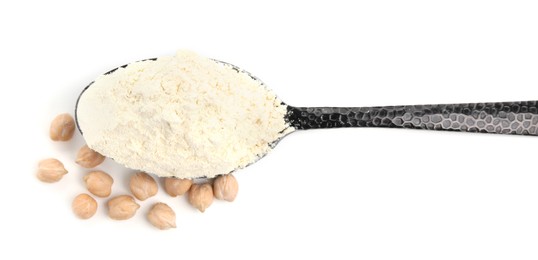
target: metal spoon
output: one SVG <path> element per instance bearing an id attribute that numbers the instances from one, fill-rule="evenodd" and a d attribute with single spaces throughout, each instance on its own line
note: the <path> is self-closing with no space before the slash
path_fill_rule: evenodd
<path id="1" fill-rule="evenodd" d="M 284 119 L 296 130 L 301 130 L 346 127 L 382 127 L 471 132 L 484 133 L 538 136 L 538 101 L 516 101 L 514 102 L 501 102 L 454 104 L 420 105 L 361 107 L 301 107 L 287 106 L 287 113 Z M 75 112 L 75 118 L 79 132 L 84 133 L 79 124 L 77 111 L 80 98 L 92 84 L 92 81 L 79 95 Z M 246 73 L 255 80 L 261 82 L 258 78 L 234 65 L 216 60 L 214 61 L 230 65 L 236 71 Z M 104 75 L 112 74 L 119 68 L 126 68 L 128 64 L 109 71 Z M 275 146 L 280 139 L 271 141 L 271 146 Z M 264 154 L 256 159 L 253 163 L 266 155 Z M 157 60 L 155 58 L 146 60 Z"/>

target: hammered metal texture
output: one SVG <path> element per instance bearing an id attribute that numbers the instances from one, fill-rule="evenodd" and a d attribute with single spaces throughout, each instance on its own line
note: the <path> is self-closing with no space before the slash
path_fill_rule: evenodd
<path id="1" fill-rule="evenodd" d="M 403 106 L 369 107 L 354 108 L 320 107 L 311 108 L 303 107 L 288 107 L 287 119 L 294 128 L 299 129 L 327 128 L 342 127 L 379 127 L 402 128 L 456 131 L 524 135 L 538 135 L 538 101 L 527 101 L 521 102 L 478 103 L 464 104 L 421 105 Z"/>

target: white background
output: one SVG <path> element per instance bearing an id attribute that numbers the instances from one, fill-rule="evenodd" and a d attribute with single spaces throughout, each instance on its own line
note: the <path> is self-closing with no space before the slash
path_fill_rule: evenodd
<path id="1" fill-rule="evenodd" d="M 531 100 L 538 98 L 538 3 L 534 1 L 331 1 L 323 4 L 314 2 L 270 1 L 263 3 L 227 1 L 153 1 L 149 4 L 95 0 L 86 2 L 62 1 L 3 1 L 0 5 L 0 89 L 1 137 L 0 224 L 0 259 L 227 259 L 308 259 L 314 257 L 333 259 L 538 259 L 538 172 L 536 160 L 538 137 L 525 137 L 393 129 L 345 129 L 298 132 L 286 137 L 268 157 L 236 174 L 241 188 L 234 203 L 216 202 L 203 214 L 190 207 L 184 198 L 170 198 L 161 189 L 156 197 L 141 203 L 142 207 L 133 219 L 120 222 L 108 219 L 103 199 L 95 217 L 85 221 L 75 218 L 70 207 L 72 198 L 85 190 L 81 178 L 87 172 L 73 164 L 76 151 L 83 141 L 80 135 L 69 144 L 53 143 L 48 138 L 49 121 L 58 113 L 73 112 L 78 92 L 99 74 L 130 61 L 170 54 L 181 48 L 235 64 L 257 75 L 288 104 L 300 106 L 357 106 Z M 144 220 L 149 206 L 155 201 L 165 201 L 177 212 L 178 229 L 163 232 L 155 229 Z M 42 184 L 35 177 L 37 162 L 46 157 L 59 157 L 70 171 L 60 183 Z M 127 193 L 127 179 L 131 172 L 108 161 L 100 169 L 108 170 L 115 179 L 113 195 Z"/>

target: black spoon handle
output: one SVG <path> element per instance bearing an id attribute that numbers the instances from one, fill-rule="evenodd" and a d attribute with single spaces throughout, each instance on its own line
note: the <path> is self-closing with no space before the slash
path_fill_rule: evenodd
<path id="1" fill-rule="evenodd" d="M 505 134 L 530 135 L 538 136 L 538 101 L 523 101 L 517 102 L 481 103 L 461 104 L 418 105 L 408 106 L 364 107 L 345 108 L 341 107 L 288 107 L 287 119 L 291 125 L 297 129 L 336 128 L 334 127 L 379 127 L 402 128 L 457 131 Z"/>

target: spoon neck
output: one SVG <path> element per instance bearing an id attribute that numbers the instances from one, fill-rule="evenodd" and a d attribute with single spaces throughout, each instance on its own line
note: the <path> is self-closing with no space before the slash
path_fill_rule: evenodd
<path id="1" fill-rule="evenodd" d="M 296 129 L 300 129 L 304 130 L 309 129 L 332 128 L 349 127 L 364 127 L 369 125 L 369 122 L 373 122 L 372 115 L 378 115 L 384 107 L 298 107 L 288 106 L 287 117 L 288 122 Z"/>

